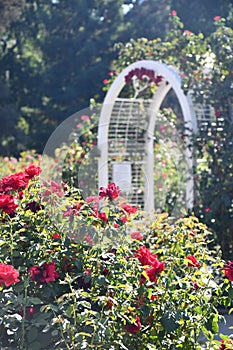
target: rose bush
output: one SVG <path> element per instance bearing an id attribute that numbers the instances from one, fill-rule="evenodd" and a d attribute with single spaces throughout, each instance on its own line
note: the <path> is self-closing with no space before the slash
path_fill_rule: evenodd
<path id="1" fill-rule="evenodd" d="M 187 217 L 174 222 L 165 214 L 155 214 L 153 219 L 143 218 L 143 214 L 122 199 L 118 188 L 113 184 L 101 189 L 99 194 L 84 201 L 78 194 L 77 189 L 63 184 L 53 184 L 52 188 L 57 190 L 63 188 L 68 199 L 59 220 L 54 221 L 46 207 L 48 204 L 47 197 L 40 194 L 45 191 L 38 179 L 39 168 L 27 165 L 20 177 L 27 177 L 30 169 L 30 178 L 25 186 L 17 183 L 18 175 L 14 176 L 13 186 L 5 188 L 2 194 L 11 196 L 17 205 L 13 213 L 0 209 L 1 228 L 0 249 L 0 342 L 2 349 L 22 350 L 87 349 L 186 349 L 220 349 L 229 347 L 231 340 L 223 334 L 222 343 L 213 338 L 218 332 L 218 322 L 222 317 L 218 312 L 218 306 L 231 307 L 232 290 L 232 261 L 225 262 L 221 257 L 220 252 L 208 247 L 213 238 L 207 228 L 194 217 Z M 67 233 L 63 228 L 67 220 L 76 231 Z M 11 175 L 4 178 L 3 183 L 13 179 Z M 203 344 L 200 337 L 202 333 L 206 339 Z M 96 235 L 101 239 L 95 240 Z"/>
<path id="2" fill-rule="evenodd" d="M 233 215 L 232 168 L 233 164 L 232 147 L 233 124 L 232 111 L 232 48 L 233 32 L 229 16 L 228 20 L 216 15 L 213 19 L 216 29 L 213 33 L 206 37 L 201 33 L 193 33 L 186 29 L 180 19 L 178 14 L 175 10 L 170 13 L 171 29 L 165 39 L 157 38 L 150 40 L 143 38 L 135 40 L 131 39 L 128 43 L 119 43 L 115 45 L 118 52 L 118 57 L 115 61 L 113 68 L 119 72 L 131 64 L 139 60 L 153 60 L 163 62 L 176 68 L 182 80 L 182 86 L 185 93 L 191 92 L 193 101 L 199 115 L 198 109 L 202 106 L 207 109 L 200 113 L 205 119 L 204 123 L 199 119 L 198 126 L 198 133 L 194 138 L 195 154 L 197 161 L 195 180 L 195 215 L 215 233 L 215 239 L 221 246 L 225 259 L 232 259 L 233 249 Z M 170 136 L 166 129 L 172 119 L 168 116 L 167 120 L 155 134 L 155 156 L 158 149 L 157 156 L 155 160 L 155 189 L 156 197 L 161 199 L 163 194 L 167 196 L 165 211 L 171 212 L 174 201 L 177 206 L 177 200 L 182 203 L 177 185 L 177 172 L 169 161 L 169 154 L 175 145 L 167 139 L 165 144 L 171 147 L 167 153 L 161 144 L 164 134 Z M 172 107 L 178 119 L 182 114 L 173 94 L 168 94 L 168 98 L 164 102 L 162 107 Z M 132 89 L 123 89 L 122 97 L 133 97 Z M 116 76 L 111 76 L 103 89 L 107 90 Z M 212 116 L 205 112 L 211 107 L 213 109 Z M 162 177 L 164 172 L 167 176 L 165 185 Z M 167 112 L 163 109 L 160 114 L 165 117 Z M 135 72 L 141 80 L 141 72 Z M 131 75 L 129 75 L 126 82 L 130 81 Z M 160 201 L 155 205 L 159 208 Z M 151 72 L 147 72 L 150 78 Z M 185 140 L 185 131 L 183 136 Z"/>

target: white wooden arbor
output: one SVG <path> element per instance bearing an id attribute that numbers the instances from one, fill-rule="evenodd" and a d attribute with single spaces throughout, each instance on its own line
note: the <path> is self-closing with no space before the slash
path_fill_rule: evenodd
<path id="1" fill-rule="evenodd" d="M 175 69 L 160 62 L 149 60 L 143 60 L 131 64 L 120 73 L 111 86 L 106 95 L 101 111 L 98 129 L 98 148 L 100 152 L 98 171 L 99 187 L 103 186 L 106 187 L 109 182 L 116 182 L 119 186 L 125 190 L 126 197 L 131 193 L 137 194 L 138 187 L 137 168 L 141 177 L 140 169 L 144 168 L 144 184 L 143 199 L 136 195 L 136 199 L 130 202 L 135 205 L 143 203 L 144 210 L 150 214 L 154 209 L 154 181 L 153 177 L 154 159 L 154 133 L 156 122 L 156 116 L 168 92 L 173 89 L 179 102 L 181 108 L 186 129 L 186 141 L 185 154 L 187 175 L 186 186 L 186 209 L 192 209 L 194 197 L 194 182 L 192 174 L 194 162 L 191 144 L 191 135 L 197 131 L 197 123 L 194 110 L 192 103 L 190 93 L 186 96 L 181 87 L 181 79 Z M 133 69 L 142 68 L 152 70 L 158 75 L 163 76 L 159 85 L 151 100 L 142 100 L 135 98 L 130 99 L 119 98 L 120 93 L 126 84 L 125 78 Z M 140 103 L 147 112 L 147 118 L 142 118 L 139 109 Z M 125 157 L 127 161 L 117 163 L 118 154 Z M 118 139 L 126 147 L 121 150 L 117 148 L 119 144 Z M 132 170 L 134 173 L 134 183 L 132 180 Z"/>

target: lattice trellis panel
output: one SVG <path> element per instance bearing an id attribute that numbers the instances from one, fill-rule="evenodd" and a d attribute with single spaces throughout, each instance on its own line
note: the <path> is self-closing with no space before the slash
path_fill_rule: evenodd
<path id="1" fill-rule="evenodd" d="M 109 183 L 113 182 L 113 167 L 114 161 L 122 162 L 120 161 L 128 162 L 131 167 L 131 192 L 125 194 L 131 204 L 143 207 L 144 186 L 143 185 L 145 158 L 145 134 L 148 123 L 148 115 L 147 111 L 152 100 L 129 99 L 123 98 L 117 98 L 114 103 L 110 119 L 108 139 L 108 149 Z"/>
<path id="2" fill-rule="evenodd" d="M 194 110 L 196 115 L 197 123 L 199 128 L 207 126 L 212 122 L 216 121 L 215 110 L 211 105 L 207 104 L 195 104 L 194 106 Z"/>

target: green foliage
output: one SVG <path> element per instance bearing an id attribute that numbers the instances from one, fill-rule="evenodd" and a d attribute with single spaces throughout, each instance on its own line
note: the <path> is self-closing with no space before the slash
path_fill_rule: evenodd
<path id="1" fill-rule="evenodd" d="M 222 270 L 224 262 L 216 251 L 208 249 L 212 234 L 194 217 L 185 218 L 173 223 L 167 214 L 155 215 L 153 219 L 140 219 L 141 213 L 136 214 L 136 222 L 133 214 L 122 211 L 121 198 L 111 200 L 103 197 L 100 211 L 104 209 L 108 220 L 96 219 L 89 204 L 87 216 L 85 207 L 73 217 L 79 223 L 81 217 L 89 217 L 89 221 L 85 221 L 86 229 L 92 228 L 99 237 L 104 237 L 107 231 L 117 238 L 107 243 L 103 240 L 95 245 L 74 238 L 63 230 L 63 219 L 54 223 L 48 210 L 47 203 L 41 193 L 44 189 L 35 178 L 22 193 L 15 215 L 8 215 L 1 210 L 1 221 L 0 262 L 14 267 L 19 273 L 19 281 L 6 287 L 1 279 L 0 316 L 0 343 L 3 348 L 19 350 L 34 349 L 48 350 L 59 349 L 149 349 L 202 349 L 201 332 L 205 335 L 206 350 L 221 344 L 213 339 L 218 332 L 218 323 L 220 316 L 217 309 L 219 305 L 231 306 L 231 299 L 226 293 L 232 293 L 231 282 L 225 278 Z M 41 268 L 54 262 L 57 275 L 46 274 L 50 279 L 46 282 L 40 283 L 40 279 L 45 277 L 46 273 L 39 277 L 38 283 L 33 279 L 29 269 L 33 267 Z M 150 278 L 147 264 L 152 264 L 151 259 L 162 268 Z M 68 188 L 70 205 L 77 203 L 77 194 L 75 188 Z M 133 239 L 130 233 L 136 228 L 141 230 L 140 240 Z M 115 222 L 126 215 L 128 220 L 117 227 Z M 35 201 L 39 206 L 31 207 L 27 204 Z M 144 260 L 140 260 L 139 248 L 144 252 L 141 256 Z M 18 197 L 18 193 L 13 191 L 14 197 Z"/>
<path id="2" fill-rule="evenodd" d="M 231 27 L 226 25 L 226 20 L 218 16 L 214 19 L 215 31 L 206 37 L 201 33 L 195 34 L 183 29 L 184 26 L 177 15 L 173 14 L 170 18 L 172 29 L 163 42 L 159 39 L 153 40 L 142 39 L 132 40 L 125 45 L 121 43 L 116 46 L 120 53 L 118 58 L 115 62 L 114 69 L 120 71 L 128 65 L 138 60 L 149 59 L 160 61 L 178 68 L 182 81 L 183 88 L 186 93 L 190 91 L 195 104 L 211 105 L 215 115 L 213 120 L 204 124 L 198 123 L 199 130 L 193 141 L 195 146 L 197 163 L 196 174 L 196 204 L 194 210 L 195 214 L 215 232 L 217 240 L 221 245 L 225 259 L 232 257 L 233 238 L 232 223 L 233 216 L 232 169 L 233 164 L 232 155 L 232 73 L 232 50 L 233 32 Z M 174 103 L 167 107 L 174 107 Z"/>
<path id="3" fill-rule="evenodd" d="M 12 96 L 19 112 L 18 118 L 21 122 L 19 126 L 25 134 L 23 143 L 25 147 L 34 148 L 41 152 L 49 135 L 64 118 L 87 106 L 91 97 L 102 98 L 102 93 L 100 88 L 103 79 L 107 74 L 113 55 L 113 44 L 118 39 L 122 29 L 123 14 L 121 6 L 122 1 L 94 1 L 90 2 L 70 1 L 56 1 L 58 2 L 40 0 L 28 2 L 24 9 L 21 19 L 11 24 L 10 39 L 5 42 L 4 54 L 1 61 L 2 69 L 2 78 L 4 79 L 5 70 L 9 70 L 10 78 L 9 82 Z M 29 138 L 25 128 L 29 130 Z M 21 150 L 23 145 L 18 145 Z"/>

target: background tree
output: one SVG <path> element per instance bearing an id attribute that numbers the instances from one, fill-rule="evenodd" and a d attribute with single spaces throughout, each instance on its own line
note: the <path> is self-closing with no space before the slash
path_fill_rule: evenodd
<path id="1" fill-rule="evenodd" d="M 9 95 L 1 94 L 1 119 L 5 127 L 2 131 L 0 152 L 3 154 L 10 153 L 18 154 L 20 150 L 34 148 L 41 153 L 49 136 L 59 123 L 73 113 L 89 105 L 89 101 L 92 97 L 101 102 L 103 98 L 102 81 L 109 78 L 108 73 L 111 69 L 112 63 L 117 54 L 114 50 L 114 43 L 119 41 L 125 43 L 131 39 L 135 39 L 143 37 L 151 39 L 164 38 L 172 27 L 168 21 L 169 13 L 174 9 L 184 21 L 184 27 L 197 33 L 201 31 L 207 33 L 213 30 L 213 16 L 226 16 L 232 20 L 232 5 L 230 0 L 210 2 L 206 0 L 186 3 L 182 0 L 92 0 L 88 1 L 78 0 L 35 0 L 9 1 L 3 0 L 0 5 L 2 27 L 8 29 L 1 32 L 2 51 L 0 57 L 0 80 L 5 83 L 6 75 L 8 85 L 2 88 Z M 177 57 L 177 52 L 174 48 L 173 55 Z M 12 106 L 5 109 L 4 104 Z M 135 55 L 130 58 L 135 59 Z"/>
<path id="2" fill-rule="evenodd" d="M 48 137 L 57 124 L 74 112 L 88 106 L 91 97 L 100 98 L 103 94 L 100 88 L 102 81 L 108 72 L 110 63 L 114 56 L 113 46 L 119 37 L 119 33 L 123 30 L 122 25 L 123 16 L 122 1 L 99 1 L 95 0 L 86 2 L 73 0 L 67 1 L 63 0 L 53 1 L 38 0 L 28 2 L 20 20 L 11 25 L 6 51 L 1 63 L 5 70 L 10 70 L 10 84 L 11 92 L 19 110 L 19 125 L 25 132 L 25 147 L 35 148 L 41 152 Z"/>
<path id="3" fill-rule="evenodd" d="M 25 4 L 23 0 L 2 0 L 0 3 L 0 14 L 1 18 L 0 25 L 0 112 L 1 124 L 0 147 L 0 153 L 9 154 L 11 153 L 14 144 L 16 140 L 20 140 L 20 134 L 16 128 L 17 122 L 18 117 L 17 108 L 13 100 L 10 92 L 9 81 L 9 71 L 5 69 L 2 63 L 1 58 L 4 56 L 7 44 L 7 39 L 4 35 L 11 23 L 15 22 L 19 17 Z"/>

